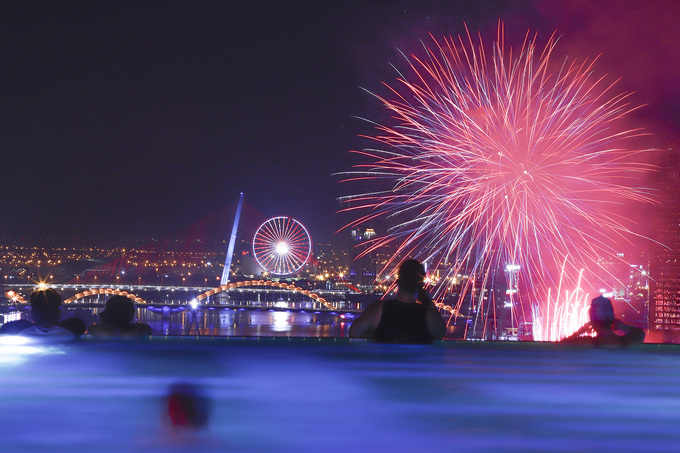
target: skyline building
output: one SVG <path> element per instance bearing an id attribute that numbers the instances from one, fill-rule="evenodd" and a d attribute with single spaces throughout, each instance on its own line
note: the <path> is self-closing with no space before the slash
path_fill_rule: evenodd
<path id="1" fill-rule="evenodd" d="M 680 199 L 677 194 L 680 189 L 680 141 L 676 140 L 668 144 L 666 151 L 663 156 L 656 186 L 659 193 L 660 203 L 657 209 L 656 242 L 652 247 L 650 265 L 649 332 L 662 331 L 673 336 L 678 336 L 680 329 Z"/>
<path id="2" fill-rule="evenodd" d="M 376 233 L 373 228 L 362 226 L 357 226 L 350 231 L 353 246 L 351 253 L 349 278 L 359 287 L 373 286 L 378 272 L 378 265 L 375 251 L 362 255 L 371 240 L 376 237 Z"/>

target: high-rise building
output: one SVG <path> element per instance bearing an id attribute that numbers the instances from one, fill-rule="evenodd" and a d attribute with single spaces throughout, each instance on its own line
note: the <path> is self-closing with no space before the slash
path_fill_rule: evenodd
<path id="1" fill-rule="evenodd" d="M 378 270 L 377 260 L 375 251 L 368 253 L 364 253 L 371 240 L 377 236 L 374 228 L 359 226 L 352 229 L 350 233 L 353 242 L 352 257 L 350 264 L 350 278 L 357 286 L 364 287 L 370 287 L 374 285 Z"/>
<path id="2" fill-rule="evenodd" d="M 680 335 L 680 326 L 680 198 L 678 194 L 680 190 L 680 141 L 676 141 L 668 145 L 662 161 L 657 186 L 661 199 L 657 210 L 658 214 L 656 227 L 658 244 L 653 245 L 650 263 L 650 286 L 649 331 L 664 331 L 675 337 Z"/>

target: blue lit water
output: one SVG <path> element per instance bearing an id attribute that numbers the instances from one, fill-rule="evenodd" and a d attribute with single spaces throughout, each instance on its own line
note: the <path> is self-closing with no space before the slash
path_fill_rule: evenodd
<path id="1" fill-rule="evenodd" d="M 0 451 L 81 452 L 227 451 L 244 452 L 544 452 L 601 451 L 624 452 L 677 451 L 680 441 L 680 347 L 674 346 L 640 345 L 630 349 L 590 349 L 553 344 L 446 342 L 429 346 L 382 345 L 339 339 L 205 339 L 186 338 L 132 343 L 100 343 L 88 341 L 62 346 L 0 345 Z M 213 408 L 208 429 L 185 437 L 170 436 L 162 421 L 162 398 L 169 385 L 179 381 L 198 384 L 211 399 Z"/>
<path id="2" fill-rule="evenodd" d="M 210 309 L 204 308 L 194 311 L 173 306 L 173 311 L 157 313 L 144 308 L 137 308 L 136 319 L 151 326 L 153 335 L 183 335 L 187 334 L 209 336 L 236 336 L 317 337 L 337 338 L 346 337 L 354 315 L 342 312 L 297 311 L 265 309 L 230 309 L 226 308 Z M 64 308 L 65 316 L 78 316 L 89 325 L 97 321 L 97 313 L 104 308 Z"/>

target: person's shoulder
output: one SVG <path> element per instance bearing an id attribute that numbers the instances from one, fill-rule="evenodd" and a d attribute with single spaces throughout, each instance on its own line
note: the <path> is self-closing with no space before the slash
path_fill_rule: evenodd
<path id="1" fill-rule="evenodd" d="M 94 324 L 89 326 L 87 330 L 88 334 L 95 338 L 114 338 L 119 335 L 118 330 L 109 326 Z"/>
<path id="2" fill-rule="evenodd" d="M 27 328 L 31 327 L 32 323 L 28 320 L 20 319 L 21 320 L 10 321 L 3 324 L 0 328 L 0 334 L 16 334 Z"/>
<path id="3" fill-rule="evenodd" d="M 352 323 L 348 333 L 351 338 L 371 338 L 373 334 L 373 331 L 377 326 L 380 320 L 382 313 L 383 301 L 380 300 L 372 303 L 367 307 L 363 311 Z"/>
<path id="4" fill-rule="evenodd" d="M 151 326 L 147 324 L 143 323 L 135 323 L 137 324 L 133 324 L 133 325 L 137 331 L 142 332 L 147 332 L 150 334 L 152 330 Z"/>
<path id="5" fill-rule="evenodd" d="M 386 301 L 380 300 L 379 300 L 372 303 L 365 309 L 363 313 L 370 315 L 377 313 L 381 313 L 384 305 L 385 305 Z"/>
<path id="6" fill-rule="evenodd" d="M 57 325 L 74 333 L 78 338 L 85 333 L 87 326 L 83 320 L 77 317 L 71 317 L 60 321 Z"/>
<path id="7" fill-rule="evenodd" d="M 58 341 L 76 340 L 76 336 L 73 332 L 58 326 L 44 327 L 33 324 L 32 326 L 20 331 L 18 335 L 22 336 L 46 339 Z"/>
<path id="8" fill-rule="evenodd" d="M 135 324 L 131 324 L 126 331 L 127 334 L 131 334 L 135 336 L 150 336 L 152 332 L 152 328 L 148 325 L 143 323 L 137 323 Z"/>

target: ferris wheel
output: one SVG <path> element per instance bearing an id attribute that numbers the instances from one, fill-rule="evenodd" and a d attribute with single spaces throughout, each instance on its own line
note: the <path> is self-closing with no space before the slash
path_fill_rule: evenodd
<path id="1" fill-rule="evenodd" d="M 311 253 L 311 239 L 307 230 L 299 221 L 287 216 L 273 217 L 265 222 L 257 229 L 253 239 L 253 252 L 257 263 L 269 273 L 277 275 L 290 275 L 300 270 L 308 260 Z"/>

